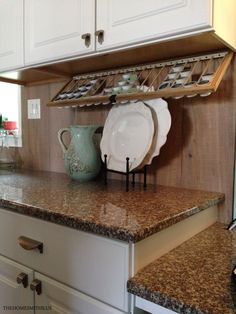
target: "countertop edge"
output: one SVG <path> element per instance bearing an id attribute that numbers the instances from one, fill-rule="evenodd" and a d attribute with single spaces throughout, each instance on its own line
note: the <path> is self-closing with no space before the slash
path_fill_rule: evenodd
<path id="1" fill-rule="evenodd" d="M 45 209 L 35 206 L 29 205 L 15 201 L 0 199 L 0 206 L 4 207 L 5 209 L 13 211 L 17 213 L 25 215 L 43 220 L 86 232 L 90 232 L 95 234 L 122 241 L 135 243 L 140 241 L 154 234 L 179 222 L 191 216 L 200 212 L 205 209 L 218 204 L 224 201 L 224 194 L 221 194 L 218 198 L 212 199 L 197 206 L 195 206 L 179 214 L 157 223 L 148 230 L 144 230 L 146 231 L 141 233 L 139 231 L 135 232 L 131 232 L 128 230 L 118 227 L 116 228 L 109 226 L 104 225 L 100 223 L 98 225 L 94 222 L 83 220 L 60 213 L 55 213 L 49 209 Z"/>
<path id="2" fill-rule="evenodd" d="M 199 233 L 168 253 L 157 259 L 137 272 L 138 273 L 127 281 L 127 291 L 133 295 L 168 309 L 177 313 L 200 314 L 235 313 L 235 301 L 232 301 L 232 290 L 235 294 L 236 285 L 232 285 L 232 275 L 232 271 L 236 258 L 236 245 L 235 241 L 236 237 L 233 232 L 227 230 L 227 225 L 217 222 Z M 199 248 L 204 256 L 208 256 L 213 256 L 213 262 L 209 262 L 209 257 L 208 258 L 208 264 L 206 267 L 207 271 L 200 269 L 198 275 L 200 280 L 187 282 L 194 287 L 194 282 L 196 282 L 196 287 L 189 291 L 187 297 L 183 296 L 183 288 L 179 296 L 175 292 L 177 288 L 176 281 L 178 282 L 178 276 L 171 276 L 172 273 L 187 274 L 188 266 L 186 269 L 186 260 L 182 257 L 187 255 L 191 257 L 190 265 L 190 270 L 194 265 L 193 255 L 195 253 L 198 261 Z M 216 270 L 222 269 L 222 261 L 219 257 L 223 254 L 224 250 L 228 253 L 233 254 L 227 261 L 227 272 L 224 267 L 221 272 Z M 203 295 L 205 290 L 209 290 L 209 295 L 214 291 L 212 299 L 208 294 L 204 300 L 199 303 L 199 297 L 203 296 L 196 291 L 202 291 Z M 225 290 L 219 290 L 219 283 L 215 288 L 216 279 L 223 278 L 223 286 Z M 164 274 L 169 288 L 165 289 L 163 278 L 159 281 L 158 272 Z M 206 286 L 199 286 L 199 281 L 203 282 L 204 274 L 214 279 L 207 280 Z M 177 265 L 165 263 L 166 260 L 171 261 L 175 261 Z M 185 279 L 197 278 L 191 274 Z M 209 248 L 214 248 L 215 252 L 213 255 Z M 211 267 L 213 274 L 208 272 Z M 196 247 L 196 242 L 199 242 L 199 247 Z M 212 302 L 213 299 L 219 301 Z M 215 244 L 218 240 L 218 246 Z M 189 263 L 188 257 L 187 258 L 187 263 Z M 213 286 L 216 291 L 212 290 Z M 216 258 L 219 263 L 216 263 Z M 217 265 L 215 270 L 214 265 Z M 187 287 L 184 284 L 184 289 Z M 180 265 L 182 259 L 183 263 Z"/>
<path id="3" fill-rule="evenodd" d="M 65 214 L 53 212 L 48 209 L 44 209 L 36 206 L 28 205 L 24 203 L 20 203 L 16 201 L 0 199 L 0 206 L 1 206 L 8 210 L 14 211 L 14 212 L 57 224 L 86 232 L 90 232 L 95 234 L 122 241 L 135 243 L 140 241 L 191 216 L 200 212 L 203 210 L 216 205 L 224 201 L 225 197 L 224 194 L 219 194 L 219 197 L 206 201 L 202 204 L 193 207 L 177 215 L 173 216 L 150 227 L 151 228 L 142 233 L 138 232 L 131 232 L 123 228 L 107 226 L 101 223 L 97 224 L 94 222 L 79 219 L 75 217 L 71 217 Z"/>
<path id="4" fill-rule="evenodd" d="M 156 304 L 177 313 L 181 313 L 202 314 L 210 314 L 189 304 L 184 304 L 182 303 L 178 300 L 170 297 L 161 293 L 154 293 L 149 291 L 144 287 L 146 286 L 141 286 L 137 289 L 131 278 L 127 283 L 127 291 L 135 296 L 139 297 L 148 301 Z"/>
<path id="5" fill-rule="evenodd" d="M 93 222 L 86 221 L 80 220 L 80 219 L 59 213 L 54 212 L 47 209 L 40 208 L 35 206 L 36 207 L 22 203 L 22 204 L 12 201 L 0 199 L 0 206 L 6 210 L 34 218 L 53 223 L 66 227 L 68 227 L 79 231 L 88 232 L 98 235 L 104 236 L 111 239 L 118 240 L 125 242 L 132 242 L 133 237 L 132 235 L 128 236 L 127 231 L 120 228 L 109 227 L 99 224 L 99 225 Z M 115 231 L 116 235 L 113 235 Z"/>

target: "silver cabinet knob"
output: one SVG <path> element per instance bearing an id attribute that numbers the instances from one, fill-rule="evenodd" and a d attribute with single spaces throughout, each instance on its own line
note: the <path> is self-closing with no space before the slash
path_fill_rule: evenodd
<path id="1" fill-rule="evenodd" d="M 39 295 L 42 293 L 42 282 L 40 280 L 36 279 L 34 279 L 30 285 L 30 288 L 31 290 L 36 292 L 38 296 Z"/>
<path id="2" fill-rule="evenodd" d="M 88 47 L 90 46 L 91 42 L 91 34 L 90 33 L 86 33 L 81 36 L 81 37 L 85 42 L 85 46 Z"/>
<path id="3" fill-rule="evenodd" d="M 20 273 L 17 277 L 16 280 L 18 284 L 22 284 L 24 288 L 27 288 L 28 286 L 28 275 L 24 273 Z"/>
<path id="4" fill-rule="evenodd" d="M 99 43 L 100 44 L 102 44 L 104 41 L 104 30 L 98 30 L 95 32 L 95 36 L 96 36 Z"/>

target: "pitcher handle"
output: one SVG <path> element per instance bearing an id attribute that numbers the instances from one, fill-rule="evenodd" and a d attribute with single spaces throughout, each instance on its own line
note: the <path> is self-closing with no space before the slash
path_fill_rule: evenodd
<path id="1" fill-rule="evenodd" d="M 63 153 L 65 154 L 68 149 L 68 148 L 65 144 L 63 140 L 63 135 L 65 132 L 69 132 L 70 131 L 69 128 L 63 128 L 59 130 L 58 133 L 58 140 L 61 146 Z"/>

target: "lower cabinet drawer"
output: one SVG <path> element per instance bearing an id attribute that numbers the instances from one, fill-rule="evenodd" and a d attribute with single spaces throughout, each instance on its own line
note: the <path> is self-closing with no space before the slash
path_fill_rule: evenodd
<path id="1" fill-rule="evenodd" d="M 35 270 L 91 296 L 96 298 L 124 311 L 128 312 L 128 295 L 126 291 L 126 283 L 129 277 L 129 247 L 128 243 L 117 241 L 76 230 L 23 215 L 12 212 L 5 209 L 0 209 L 0 253 Z M 25 250 L 19 244 L 17 239 L 21 236 L 27 237 L 43 243 L 43 252 L 41 255 L 39 250 Z"/>

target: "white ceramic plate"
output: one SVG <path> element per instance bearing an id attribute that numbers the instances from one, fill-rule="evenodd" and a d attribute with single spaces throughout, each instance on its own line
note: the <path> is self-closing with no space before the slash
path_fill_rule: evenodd
<path id="1" fill-rule="evenodd" d="M 109 113 L 104 126 L 103 134 L 100 146 L 102 159 L 104 162 L 104 155 L 107 154 L 107 163 L 108 169 L 125 172 L 126 170 L 126 158 L 130 157 L 130 170 L 132 170 L 140 165 L 150 148 L 152 143 L 154 132 L 154 124 L 151 110 L 142 102 L 135 103 L 131 103 L 113 106 Z"/>
<path id="2" fill-rule="evenodd" d="M 167 135 L 170 129 L 171 125 L 171 116 L 169 111 L 167 102 L 160 98 L 152 100 L 148 101 L 144 101 L 146 105 L 151 108 L 153 116 L 153 118 L 155 129 L 153 140 L 153 142 L 150 149 L 144 159 L 141 165 L 141 167 L 145 165 L 145 164 L 150 165 L 154 157 L 159 155 L 161 147 L 164 145 L 167 139 Z"/>

